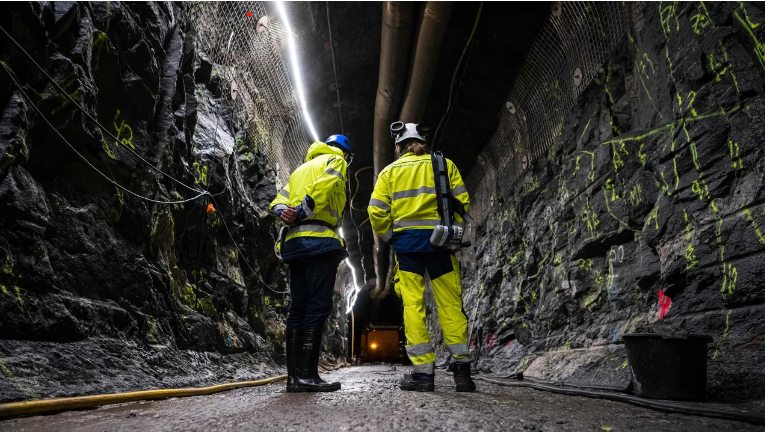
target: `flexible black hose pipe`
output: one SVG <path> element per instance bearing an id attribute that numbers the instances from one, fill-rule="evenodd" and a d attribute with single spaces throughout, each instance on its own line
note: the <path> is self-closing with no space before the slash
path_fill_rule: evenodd
<path id="1" fill-rule="evenodd" d="M 521 381 L 514 381 L 503 379 L 496 379 L 476 376 L 475 379 L 498 385 L 514 387 L 527 387 L 542 391 L 546 391 L 571 396 L 578 396 L 622 402 L 667 413 L 675 413 L 739 421 L 759 425 L 765 425 L 765 415 L 757 413 L 694 406 L 672 401 L 646 399 L 626 394 L 587 390 Z"/>

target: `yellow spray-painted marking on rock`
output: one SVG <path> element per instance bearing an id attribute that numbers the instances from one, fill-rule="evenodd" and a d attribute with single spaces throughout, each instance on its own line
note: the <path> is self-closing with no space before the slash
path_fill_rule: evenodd
<path id="1" fill-rule="evenodd" d="M 659 9 L 661 25 L 664 33 L 665 37 L 668 38 L 672 30 L 672 20 L 674 17 L 674 29 L 676 32 L 680 28 L 676 10 L 678 2 L 677 1 L 671 2 L 665 2 L 661 1 L 659 4 Z"/>
<path id="2" fill-rule="evenodd" d="M 619 153 L 619 151 L 616 146 L 616 143 L 612 143 L 612 160 L 614 167 L 614 171 L 618 173 L 619 169 L 625 165 Z M 621 143 L 622 147 L 623 149 L 624 147 L 624 143 Z"/>
<path id="3" fill-rule="evenodd" d="M 696 257 L 694 253 L 695 249 L 694 249 L 692 244 L 690 243 L 689 243 L 686 249 L 685 253 L 685 257 L 687 262 L 686 266 L 686 270 L 690 270 L 694 268 L 698 263 L 698 259 Z"/>
<path id="4" fill-rule="evenodd" d="M 118 199 L 119 204 L 119 208 L 118 209 L 114 209 L 115 220 L 118 221 L 121 219 L 123 208 L 125 204 L 125 198 L 124 194 L 121 189 L 115 187 L 116 191 L 116 195 Z"/>
<path id="5" fill-rule="evenodd" d="M 575 227 L 574 222 L 569 220 L 570 221 L 566 221 L 567 225 L 568 233 L 569 235 L 573 234 L 577 232 L 577 228 Z"/>
<path id="6" fill-rule="evenodd" d="M 722 269 L 723 277 L 723 282 L 721 290 L 723 301 L 736 290 L 737 276 L 737 269 L 730 264 L 723 263 Z"/>
<path id="7" fill-rule="evenodd" d="M 579 268 L 584 270 L 591 271 L 593 266 L 593 260 L 591 259 L 580 259 L 579 262 Z"/>
<path id="8" fill-rule="evenodd" d="M 736 89 L 737 93 L 740 93 L 737 77 L 733 71 L 733 67 L 729 60 L 726 46 L 723 44 L 722 40 L 717 40 L 723 54 L 724 61 L 730 68 L 729 72 L 733 81 L 734 85 Z"/>
<path id="9" fill-rule="evenodd" d="M 693 15 L 690 19 L 691 20 L 693 29 L 695 34 L 700 34 L 702 29 L 710 25 L 714 26 L 705 5 L 703 1 L 700 1 L 697 9 L 697 13 Z"/>
<path id="10" fill-rule="evenodd" d="M 117 132 L 115 145 L 123 145 L 128 146 L 133 149 L 136 149 L 132 142 L 133 136 L 133 132 L 131 127 L 127 124 L 126 124 L 124 118 L 118 127 L 118 120 L 121 114 L 120 110 L 117 110 L 114 121 L 114 125 Z"/>
<path id="11" fill-rule="evenodd" d="M 577 154 L 575 161 L 575 168 L 572 174 L 572 177 L 575 177 L 580 167 L 579 163 L 581 159 L 582 156 L 578 155 Z"/>
<path id="12" fill-rule="evenodd" d="M 207 185 L 207 176 L 208 170 L 207 166 L 201 164 L 195 161 L 193 164 L 193 166 L 196 172 L 195 179 L 195 184 Z"/>
<path id="13" fill-rule="evenodd" d="M 603 189 L 604 197 L 604 201 L 608 214 L 616 220 L 621 224 L 628 228 L 629 228 L 629 224 L 628 224 L 614 214 L 611 209 L 609 203 L 609 199 L 607 193 L 608 190 L 612 190 L 612 201 L 615 196 L 615 200 L 620 198 L 618 195 L 614 195 L 613 190 L 616 187 L 612 186 L 612 189 L 608 189 L 608 185 Z"/>
<path id="14" fill-rule="evenodd" d="M 591 208 L 588 196 L 586 206 L 582 208 L 581 213 L 582 222 L 586 225 L 587 230 L 589 231 L 591 235 L 590 239 L 595 238 L 599 238 L 600 235 L 597 228 L 600 223 L 599 219 L 596 212 Z"/>
<path id="15" fill-rule="evenodd" d="M 740 151 L 739 144 L 729 139 L 728 144 L 729 142 L 730 157 L 732 161 L 734 171 L 735 170 L 743 168 L 743 162 L 739 155 Z"/>
<path id="16" fill-rule="evenodd" d="M 647 72 L 647 66 L 650 66 L 651 74 L 655 74 L 655 70 L 652 62 L 647 53 L 643 53 L 640 62 L 640 70 L 642 75 L 646 80 L 650 80 L 650 76 Z"/>
<path id="17" fill-rule="evenodd" d="M 765 45 L 758 38 L 754 31 L 760 24 L 751 22 L 743 2 L 739 2 L 739 11 L 736 11 L 732 14 L 748 33 L 752 40 L 754 45 L 754 52 L 762 68 L 765 70 Z"/>
<path id="18" fill-rule="evenodd" d="M 544 264 L 547 260 L 549 257 L 550 256 L 545 256 L 545 257 L 539 264 L 537 268 L 537 272 L 533 275 L 529 277 L 528 276 L 528 280 L 532 280 L 537 278 L 540 274 L 543 269 Z"/>
<path id="19" fill-rule="evenodd" d="M 595 115 L 599 112 L 596 109 L 591 116 L 589 118 L 581 135 L 577 143 L 577 148 L 580 145 L 586 133 L 589 129 L 590 124 Z"/>
<path id="20" fill-rule="evenodd" d="M 686 238 L 689 242 L 689 243 L 685 251 L 686 265 L 686 270 L 690 270 L 694 268 L 698 264 L 698 260 L 694 253 L 695 251 L 691 242 L 692 237 L 691 230 L 691 225 L 690 218 L 686 210 L 684 208 L 684 214 L 686 226 Z"/>
<path id="21" fill-rule="evenodd" d="M 525 194 L 529 193 L 535 190 L 539 187 L 539 182 L 537 177 L 533 176 L 532 178 L 526 180 L 529 180 L 525 182 L 524 182 L 523 186 L 524 190 L 524 194 Z"/>
<path id="22" fill-rule="evenodd" d="M 724 300 L 736 290 L 737 284 L 737 269 L 730 264 L 725 262 L 725 247 L 722 241 L 722 229 L 723 219 L 720 215 L 714 200 L 711 200 L 710 205 L 713 211 L 714 216 L 718 223 L 716 231 L 716 241 L 718 245 L 720 255 L 719 260 L 722 266 L 722 272 L 723 280 L 721 290 L 722 299 Z"/>
<path id="23" fill-rule="evenodd" d="M 606 182 L 604 188 L 607 191 L 611 191 L 611 196 L 610 201 L 615 201 L 615 200 L 620 198 L 617 193 L 616 188 L 616 186 L 613 181 L 610 178 L 606 180 Z"/>
<path id="24" fill-rule="evenodd" d="M 638 185 L 634 186 L 630 193 L 629 199 L 632 206 L 635 206 L 639 204 L 643 201 L 643 195 L 642 188 L 640 184 L 636 184 Z"/>
<path id="25" fill-rule="evenodd" d="M 659 229 L 658 216 L 659 207 L 657 204 L 650 213 L 643 227 L 647 227 L 650 223 L 652 219 L 653 220 L 655 224 L 655 228 L 658 230 Z"/>
<path id="26" fill-rule="evenodd" d="M 5 260 L 5 261 L 2 268 L 0 268 L 0 273 L 2 273 L 8 275 L 13 275 L 13 269 L 14 263 L 12 257 L 10 253 L 7 253 Z"/>
<path id="27" fill-rule="evenodd" d="M 724 264 L 724 245 L 722 244 L 721 233 L 721 228 L 723 223 L 723 219 L 719 214 L 719 210 L 716 205 L 714 200 L 711 200 L 710 205 L 713 211 L 714 217 L 718 224 L 716 231 L 716 241 L 719 247 L 720 251 L 720 262 Z"/>
<path id="28" fill-rule="evenodd" d="M 707 55 L 709 63 L 710 70 L 715 74 L 715 78 L 716 82 L 720 82 L 727 71 L 727 65 L 724 64 L 717 61 L 713 54 L 711 53 Z"/>
<path id="29" fill-rule="evenodd" d="M 765 237 L 762 232 L 757 223 L 752 216 L 749 208 L 743 207 L 741 211 L 754 230 L 760 244 L 765 245 Z"/>
<path id="30" fill-rule="evenodd" d="M 16 286 L 12 287 L 15 292 L 15 296 L 17 301 L 18 301 L 19 305 L 22 309 L 24 304 L 22 295 L 20 289 L 20 287 Z M 0 285 L 0 290 L 5 294 L 9 296 L 13 297 L 13 294 L 10 293 L 8 287 L 4 285 Z"/>
<path id="31" fill-rule="evenodd" d="M 713 354 L 712 358 L 715 360 L 719 352 L 719 348 L 721 343 L 728 338 L 730 325 L 729 320 L 732 310 L 729 309 L 726 314 L 725 323 L 725 327 L 722 338 L 720 339 L 716 345 L 714 354 Z"/>
<path id="32" fill-rule="evenodd" d="M 688 107 L 690 110 L 693 117 L 697 117 L 698 115 L 697 111 L 696 110 L 693 105 L 695 101 L 695 99 L 697 95 L 695 91 L 690 91 L 688 94 L 687 98 L 688 102 Z"/>
<path id="33" fill-rule="evenodd" d="M 710 194 L 708 186 L 704 180 L 699 179 L 692 182 L 691 187 L 692 192 L 698 196 L 700 200 L 704 201 L 710 199 Z"/>

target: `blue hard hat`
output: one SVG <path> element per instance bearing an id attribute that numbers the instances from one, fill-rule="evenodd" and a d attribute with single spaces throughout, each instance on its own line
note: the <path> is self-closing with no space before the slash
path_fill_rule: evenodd
<path id="1" fill-rule="evenodd" d="M 345 152 L 352 153 L 351 146 L 349 140 L 346 136 L 342 135 L 332 135 L 324 142 L 330 145 L 335 144 Z"/>

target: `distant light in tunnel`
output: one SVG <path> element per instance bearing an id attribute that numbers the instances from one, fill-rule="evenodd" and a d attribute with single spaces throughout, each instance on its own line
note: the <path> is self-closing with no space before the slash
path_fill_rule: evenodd
<path id="1" fill-rule="evenodd" d="M 370 346 L 371 349 L 376 349 L 377 347 L 378 346 L 374 343 L 373 342 Z"/>
<path id="2" fill-rule="evenodd" d="M 291 26 L 284 7 L 283 1 L 276 1 L 276 5 L 286 29 L 292 66 L 294 73 L 294 78 L 296 85 L 299 100 L 306 123 L 314 141 L 319 141 L 319 137 L 315 130 L 308 112 L 305 98 L 297 55 L 295 42 Z"/>

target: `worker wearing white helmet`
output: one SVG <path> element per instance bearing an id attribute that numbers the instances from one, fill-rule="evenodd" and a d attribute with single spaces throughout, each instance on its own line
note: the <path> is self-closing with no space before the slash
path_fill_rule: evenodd
<path id="1" fill-rule="evenodd" d="M 470 356 L 467 337 L 467 319 L 462 309 L 460 265 L 454 253 L 462 244 L 461 239 L 469 202 L 467 190 L 456 166 L 438 152 L 431 154 L 426 139 L 428 128 L 411 123 L 395 122 L 390 126 L 399 159 L 380 172 L 368 208 L 371 225 L 377 235 L 396 250 L 397 264 L 395 290 L 403 302 L 407 353 L 413 365 L 413 373 L 405 376 L 400 385 L 402 390 L 434 391 L 435 356 L 426 325 L 426 316 L 423 298 L 425 286 L 424 276 L 426 271 L 431 279 L 446 347 L 452 357 L 450 368 L 453 372 L 457 391 L 475 391 L 475 385 L 470 376 Z"/>

